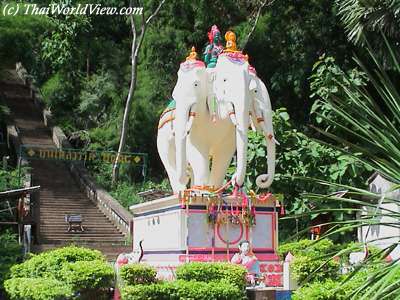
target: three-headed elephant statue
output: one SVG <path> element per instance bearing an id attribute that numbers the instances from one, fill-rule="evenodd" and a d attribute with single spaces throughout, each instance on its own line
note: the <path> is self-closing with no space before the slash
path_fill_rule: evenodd
<path id="1" fill-rule="evenodd" d="M 267 139 L 268 173 L 256 180 L 264 187 L 268 187 L 272 182 L 275 165 L 275 147 L 272 126 L 272 113 L 268 93 L 262 81 L 249 71 L 249 64 L 243 55 L 221 54 L 214 69 L 207 68 L 198 60 L 188 60 L 181 64 L 178 74 L 178 80 L 173 93 L 173 100 L 171 104 L 163 113 L 160 118 L 157 142 L 158 150 L 162 161 L 166 169 L 174 192 L 184 191 L 190 176 L 192 185 L 220 187 L 223 183 L 228 167 L 236 151 L 236 170 L 231 180 L 234 184 L 242 186 L 245 178 L 247 158 L 248 131 L 251 117 L 258 129 L 264 133 Z M 191 169 L 191 177 L 188 170 L 189 165 Z"/>

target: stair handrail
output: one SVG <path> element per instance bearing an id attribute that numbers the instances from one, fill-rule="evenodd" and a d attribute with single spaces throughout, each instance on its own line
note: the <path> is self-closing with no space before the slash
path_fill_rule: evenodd
<path id="1" fill-rule="evenodd" d="M 123 233 L 129 237 L 132 237 L 133 233 L 133 215 L 128 211 L 102 187 L 96 183 L 82 162 L 69 162 L 68 165 L 72 174 L 85 191 L 88 198 L 96 204 L 99 208 Z M 67 148 L 73 148 L 61 128 L 55 126 L 53 129 L 53 140 L 54 142 L 60 150 Z"/>

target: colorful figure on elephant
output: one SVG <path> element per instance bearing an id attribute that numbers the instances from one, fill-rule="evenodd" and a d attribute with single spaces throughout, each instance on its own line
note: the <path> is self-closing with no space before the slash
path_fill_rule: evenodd
<path id="1" fill-rule="evenodd" d="M 221 34 L 217 26 L 213 25 L 211 29 L 208 33 L 209 43 L 206 47 L 205 51 L 204 52 L 204 61 L 207 67 L 210 68 L 214 68 L 216 65 L 219 54 L 223 52 L 224 49 L 222 45 L 222 41 Z"/>

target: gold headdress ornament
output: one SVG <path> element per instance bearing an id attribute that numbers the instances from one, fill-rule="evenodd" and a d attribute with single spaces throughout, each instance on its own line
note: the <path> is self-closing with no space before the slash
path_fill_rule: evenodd
<path id="1" fill-rule="evenodd" d="M 236 38 L 236 34 L 232 31 L 227 31 L 225 35 L 226 45 L 226 50 L 225 48 L 224 52 L 237 52 Z"/>
<path id="2" fill-rule="evenodd" d="M 186 60 L 197 60 L 197 53 L 195 48 L 194 45 L 191 49 L 191 51 L 189 55 L 189 56 L 186 57 Z"/>

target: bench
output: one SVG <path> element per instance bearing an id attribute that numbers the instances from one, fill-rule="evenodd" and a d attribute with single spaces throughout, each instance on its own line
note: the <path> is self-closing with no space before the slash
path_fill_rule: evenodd
<path id="1" fill-rule="evenodd" d="M 73 231 L 75 232 L 77 231 L 84 232 L 84 229 L 82 225 L 82 217 L 80 214 L 72 215 L 73 214 L 69 215 L 67 215 L 69 214 L 65 215 L 65 220 L 68 224 L 68 228 L 67 231 L 69 232 Z"/>

